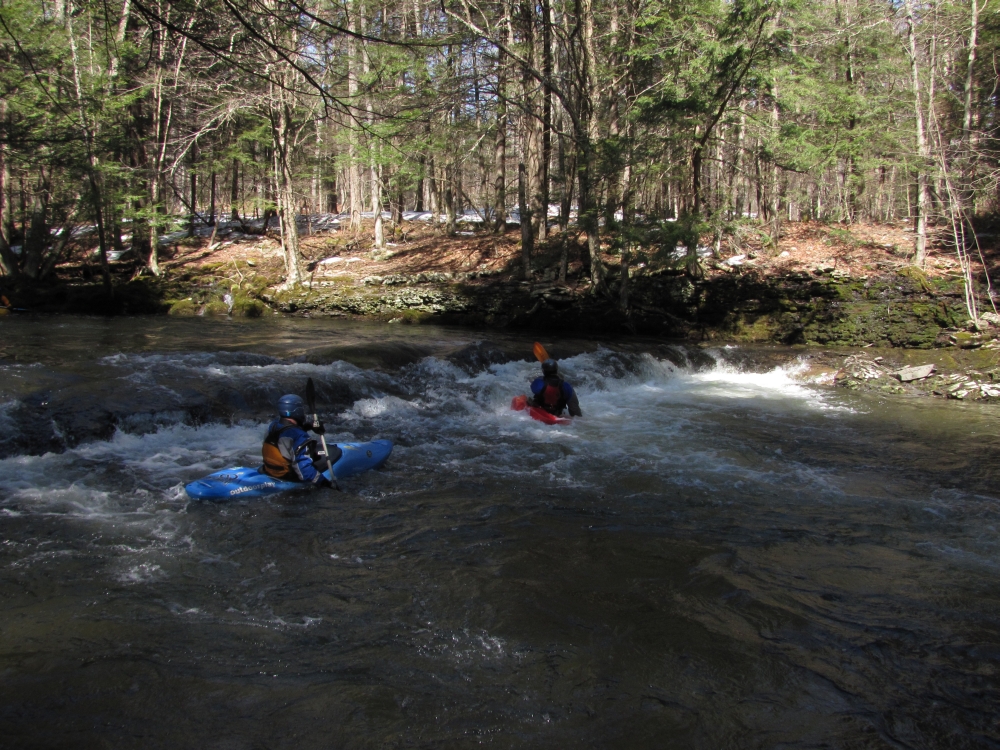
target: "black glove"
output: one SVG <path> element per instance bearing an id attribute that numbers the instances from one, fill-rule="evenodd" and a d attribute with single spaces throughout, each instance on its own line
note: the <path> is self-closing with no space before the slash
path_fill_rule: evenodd
<path id="1" fill-rule="evenodd" d="M 313 422 L 309 428 L 313 432 L 318 435 L 325 435 L 325 426 L 318 420 Z"/>
<path id="2" fill-rule="evenodd" d="M 334 481 L 333 482 L 324 475 L 321 475 L 320 479 L 317 482 L 317 487 L 324 488 L 329 488 L 334 489 L 338 491 L 343 491 L 339 484 Z"/>

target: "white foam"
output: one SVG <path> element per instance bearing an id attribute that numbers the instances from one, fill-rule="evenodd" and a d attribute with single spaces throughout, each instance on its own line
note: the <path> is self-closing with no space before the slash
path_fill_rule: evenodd
<path id="1" fill-rule="evenodd" d="M 766 420 L 780 414 L 827 413 L 837 406 L 827 391 L 796 380 L 800 367 L 777 368 L 763 373 L 745 372 L 721 363 L 698 372 L 646 355 L 625 355 L 603 349 L 560 360 L 560 372 L 577 390 L 585 416 L 569 425 L 547 426 L 509 408 L 512 396 L 523 393 L 540 373 L 536 361 L 507 362 L 470 375 L 447 360 L 427 357 L 395 375 L 366 371 L 340 361 L 326 365 L 280 363 L 265 357 L 203 353 L 117 354 L 101 361 L 122 369 L 133 383 L 155 384 L 163 367 L 176 367 L 202 377 L 226 378 L 246 389 L 268 386 L 277 377 L 348 378 L 365 396 L 336 416 L 341 428 L 327 438 L 351 442 L 355 434 L 393 438 L 398 444 L 383 479 L 371 479 L 390 491 L 411 471 L 423 470 L 463 477 L 490 475 L 507 478 L 542 476 L 561 486 L 594 486 L 606 481 L 609 473 L 622 472 L 650 484 L 740 480 L 766 484 L 800 481 L 820 489 L 827 479 L 815 473 L 804 477 L 791 460 L 775 458 L 770 461 L 780 469 L 759 472 L 736 453 L 715 448 L 710 433 L 715 415 L 738 406 L 743 413 Z M 175 541 L 183 526 L 167 520 L 186 506 L 184 483 L 231 465 L 257 464 L 266 423 L 184 425 L 180 412 L 125 427 L 145 433 L 118 431 L 110 441 L 89 443 L 60 455 L 23 456 L 0 461 L 0 503 L 7 514 L 54 513 L 100 522 L 123 519 Z M 393 395 L 382 392 L 392 382 Z"/>

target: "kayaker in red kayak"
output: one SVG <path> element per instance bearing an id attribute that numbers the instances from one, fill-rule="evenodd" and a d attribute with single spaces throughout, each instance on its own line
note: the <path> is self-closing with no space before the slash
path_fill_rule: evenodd
<path id="1" fill-rule="evenodd" d="M 542 376 L 535 379 L 531 385 L 532 398 L 531 404 L 557 417 L 561 415 L 564 410 L 568 408 L 570 416 L 577 417 L 582 416 L 577 396 L 571 385 L 558 374 L 558 366 L 555 360 L 549 358 L 542 362 Z"/>

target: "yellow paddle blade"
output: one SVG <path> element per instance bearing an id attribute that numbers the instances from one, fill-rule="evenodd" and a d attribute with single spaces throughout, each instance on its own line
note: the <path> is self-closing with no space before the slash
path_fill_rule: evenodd
<path id="1" fill-rule="evenodd" d="M 536 358 L 539 362 L 543 362 L 548 359 L 549 359 L 549 355 L 545 349 L 539 342 L 535 342 L 533 347 L 533 351 Z"/>

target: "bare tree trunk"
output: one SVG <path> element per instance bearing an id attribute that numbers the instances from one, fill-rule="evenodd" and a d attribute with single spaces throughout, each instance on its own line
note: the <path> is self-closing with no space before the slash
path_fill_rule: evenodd
<path id="1" fill-rule="evenodd" d="M 494 217 L 493 232 L 502 233 L 506 225 L 506 166 L 507 124 L 506 81 L 506 56 L 500 51 L 497 62 L 498 96 L 496 115 L 496 129 L 494 147 L 494 194 L 493 207 Z"/>
<path id="2" fill-rule="evenodd" d="M 433 223 L 435 227 L 438 222 L 442 204 L 440 197 L 440 187 L 436 162 L 433 153 L 427 157 L 427 166 L 428 184 L 426 189 L 427 193 L 427 208 L 433 215 Z"/>
<path id="3" fill-rule="evenodd" d="M 963 167 L 963 175 L 961 191 L 964 212 L 971 216 L 975 213 L 974 198 L 974 192 L 972 186 L 975 158 L 975 150 L 973 142 L 971 129 L 973 109 L 973 74 L 977 51 L 977 38 L 980 7 L 978 0 L 971 0 L 971 9 L 970 28 L 964 98 L 962 136 L 962 150 L 961 159 Z"/>
<path id="4" fill-rule="evenodd" d="M 18 258 L 10 248 L 13 232 L 13 220 L 9 190 L 11 184 L 7 157 L 8 145 L 4 140 L 0 140 L 0 267 L 5 275 L 16 276 L 19 272 Z M 5 99 L 0 99 L 0 127 L 6 129 L 7 111 L 7 103 Z"/>
<path id="5" fill-rule="evenodd" d="M 592 288 L 593 292 L 604 292 L 605 269 L 600 256 L 598 209 L 593 183 L 596 165 L 595 145 L 599 136 L 598 125 L 593 108 L 600 95 L 597 84 L 594 33 L 594 17 L 592 0 L 578 0 L 578 8 L 582 19 L 584 46 L 582 79 L 584 83 L 584 92 L 579 103 L 581 126 L 578 134 L 579 148 L 579 221 L 587 236 Z"/>
<path id="6" fill-rule="evenodd" d="M 560 136 L 560 169 L 563 175 L 562 198 L 560 208 L 560 223 L 561 245 L 558 276 L 559 283 L 565 284 L 568 267 L 568 253 L 569 247 L 568 226 L 572 205 L 573 191 L 575 183 L 574 177 L 577 170 L 577 160 L 575 147 L 570 149 L 570 154 L 565 154 L 566 146 L 565 139 Z"/>
<path id="7" fill-rule="evenodd" d="M 374 247 L 382 250 L 385 246 L 384 228 L 382 214 L 382 186 L 378 168 L 373 155 L 371 166 L 371 180 L 372 210 L 374 214 Z"/>
<path id="8" fill-rule="evenodd" d="M 518 196 L 520 219 L 522 271 L 524 280 L 531 280 L 531 260 L 533 241 L 532 233 L 531 210 L 528 203 L 527 194 L 527 181 L 525 161 L 520 161 L 518 172 Z"/>
<path id="9" fill-rule="evenodd" d="M 534 29 L 534 4 L 528 0 L 520 0 L 515 22 L 508 20 L 507 32 L 509 46 L 513 47 L 516 39 L 515 26 L 519 31 L 523 54 L 520 66 L 520 78 L 517 95 L 521 102 L 521 113 L 518 130 L 518 207 L 521 241 L 522 275 L 529 280 L 531 273 L 531 258 L 537 233 L 537 217 L 538 201 L 537 192 L 538 150 L 540 146 L 540 131 L 537 116 L 537 97 L 533 72 L 536 52 Z"/>
<path id="10" fill-rule="evenodd" d="M 415 195 L 414 206 L 414 211 L 419 212 L 424 212 L 425 173 L 427 166 L 427 160 L 425 155 L 421 154 L 418 160 L 418 166 L 419 172 L 414 191 Z"/>
<path id="11" fill-rule="evenodd" d="M 550 0 L 542 0 L 541 6 L 542 14 L 542 71 L 544 80 L 542 86 L 542 134 L 540 174 L 540 193 L 541 213 L 539 224 L 538 240 L 545 242 L 549 236 L 547 222 L 550 197 L 550 185 L 549 174 L 552 155 L 552 94 L 551 81 L 553 70 L 552 37 L 552 12 Z"/>
<path id="12" fill-rule="evenodd" d="M 280 222 L 286 274 L 285 285 L 291 287 L 301 285 L 303 277 L 299 258 L 299 240 L 296 222 L 296 204 L 294 190 L 294 176 L 291 169 L 292 119 L 290 96 L 294 87 L 287 79 L 281 88 L 272 86 L 271 117 L 278 213 Z M 292 78 L 286 71 L 286 78 Z"/>
<path id="13" fill-rule="evenodd" d="M 914 98 L 916 138 L 918 155 L 917 188 L 915 227 L 916 232 L 913 262 L 916 266 L 923 267 L 926 259 L 928 193 L 928 171 L 930 167 L 929 150 L 924 125 L 922 100 L 920 88 L 920 75 L 916 39 L 915 20 L 913 14 L 912 0 L 903 0 L 907 30 L 908 51 L 910 60 L 912 93 Z"/>
<path id="14" fill-rule="evenodd" d="M 622 187 L 622 240 L 620 278 L 619 309 L 626 314 L 629 310 L 629 295 L 632 227 L 634 222 L 634 187 L 632 182 L 631 154 L 629 154 L 623 170 Z"/>
<path id="15" fill-rule="evenodd" d="M 149 170 L 149 248 L 148 269 L 155 276 L 159 276 L 161 272 L 158 255 L 159 251 L 160 216 L 164 215 L 166 208 L 162 205 L 163 191 L 163 166 L 166 160 L 167 143 L 172 121 L 173 103 L 166 100 L 164 82 L 167 39 L 167 29 L 160 24 L 154 31 L 156 65 L 151 88 L 152 147 L 150 150 L 153 155 Z M 175 71 L 179 71 L 186 48 L 186 36 L 181 41 Z"/>
<path id="16" fill-rule="evenodd" d="M 112 51 L 120 50 L 124 40 L 128 24 L 130 12 L 130 4 L 131 0 L 123 0 L 123 5 L 118 28 L 115 39 L 116 44 Z M 109 77 L 112 81 L 117 77 L 118 67 L 121 57 L 117 54 L 112 54 L 109 66 Z"/>
<path id="17" fill-rule="evenodd" d="M 742 218 L 743 210 L 743 193 L 737 179 L 740 172 L 740 168 L 743 161 L 743 148 L 746 126 L 746 113 L 741 111 L 738 129 L 729 182 L 733 218 L 738 221 Z"/>
<path id="18" fill-rule="evenodd" d="M 348 159 L 351 229 L 356 232 L 360 229 L 362 208 L 363 203 L 361 167 L 359 162 L 357 125 L 359 121 L 359 115 L 356 104 L 359 93 L 358 66 L 358 42 L 354 36 L 348 36 L 347 43 L 348 113 L 350 121 L 349 128 Z M 352 35 L 359 32 L 358 19 L 363 17 L 364 10 L 360 0 L 348 0 L 348 28 Z"/>
<path id="19" fill-rule="evenodd" d="M 772 249 L 777 247 L 780 236 L 781 219 L 780 210 L 780 198 L 778 163 L 772 158 L 769 179 L 769 207 L 770 233 Z M 777 86 L 775 82 L 772 86 L 771 126 L 776 136 L 780 125 L 778 105 L 778 91 Z"/>
<path id="20" fill-rule="evenodd" d="M 446 234 L 453 235 L 456 230 L 457 219 L 455 181 L 455 165 L 452 156 L 447 162 L 444 168 L 444 199 L 446 218 Z"/>
<path id="21" fill-rule="evenodd" d="M 240 217 L 239 211 L 237 207 L 239 198 L 239 163 L 238 159 L 234 158 L 232 168 L 232 175 L 230 201 L 231 213 L 231 217 L 232 221 L 238 221 Z"/>
<path id="22" fill-rule="evenodd" d="M 322 165 L 322 139 L 321 120 L 317 117 L 315 121 L 315 143 L 311 190 L 311 205 L 310 212 L 315 213 L 323 210 L 322 201 L 322 186 L 323 182 Z"/>
<path id="23" fill-rule="evenodd" d="M 189 172 L 190 186 L 189 204 L 190 216 L 188 231 L 188 236 L 195 237 L 195 223 L 197 215 L 197 173 L 195 168 L 198 157 L 198 146 L 197 141 L 192 146 L 190 152 L 190 163 L 188 168 Z"/>
<path id="24" fill-rule="evenodd" d="M 542 113 L 539 106 L 540 93 L 532 72 L 535 68 L 538 49 L 535 31 L 534 3 L 527 0 L 522 0 L 520 8 L 520 23 L 525 59 L 521 80 L 522 120 L 521 159 L 524 175 L 519 174 L 519 183 L 523 178 L 526 195 L 527 213 L 522 215 L 522 243 L 526 238 L 529 244 L 526 248 L 530 256 L 536 238 L 543 238 L 542 171 L 541 158 L 543 131 Z M 530 224 L 530 232 L 525 232 L 523 228 L 526 219 Z"/>
<path id="25" fill-rule="evenodd" d="M 99 246 L 99 255 L 104 286 L 109 297 L 113 297 L 113 289 L 108 262 L 103 212 L 103 197 L 98 170 L 98 161 L 94 151 L 93 132 L 84 106 L 82 87 L 76 41 L 73 25 L 73 7 L 67 7 L 65 19 L 70 44 L 74 83 L 80 120 L 83 127 L 87 152 L 87 173 L 95 219 L 97 225 Z"/>
<path id="26" fill-rule="evenodd" d="M 210 193 L 209 218 L 209 225 L 214 227 L 216 224 L 216 200 L 217 178 L 217 173 L 213 170 L 211 174 Z"/>

